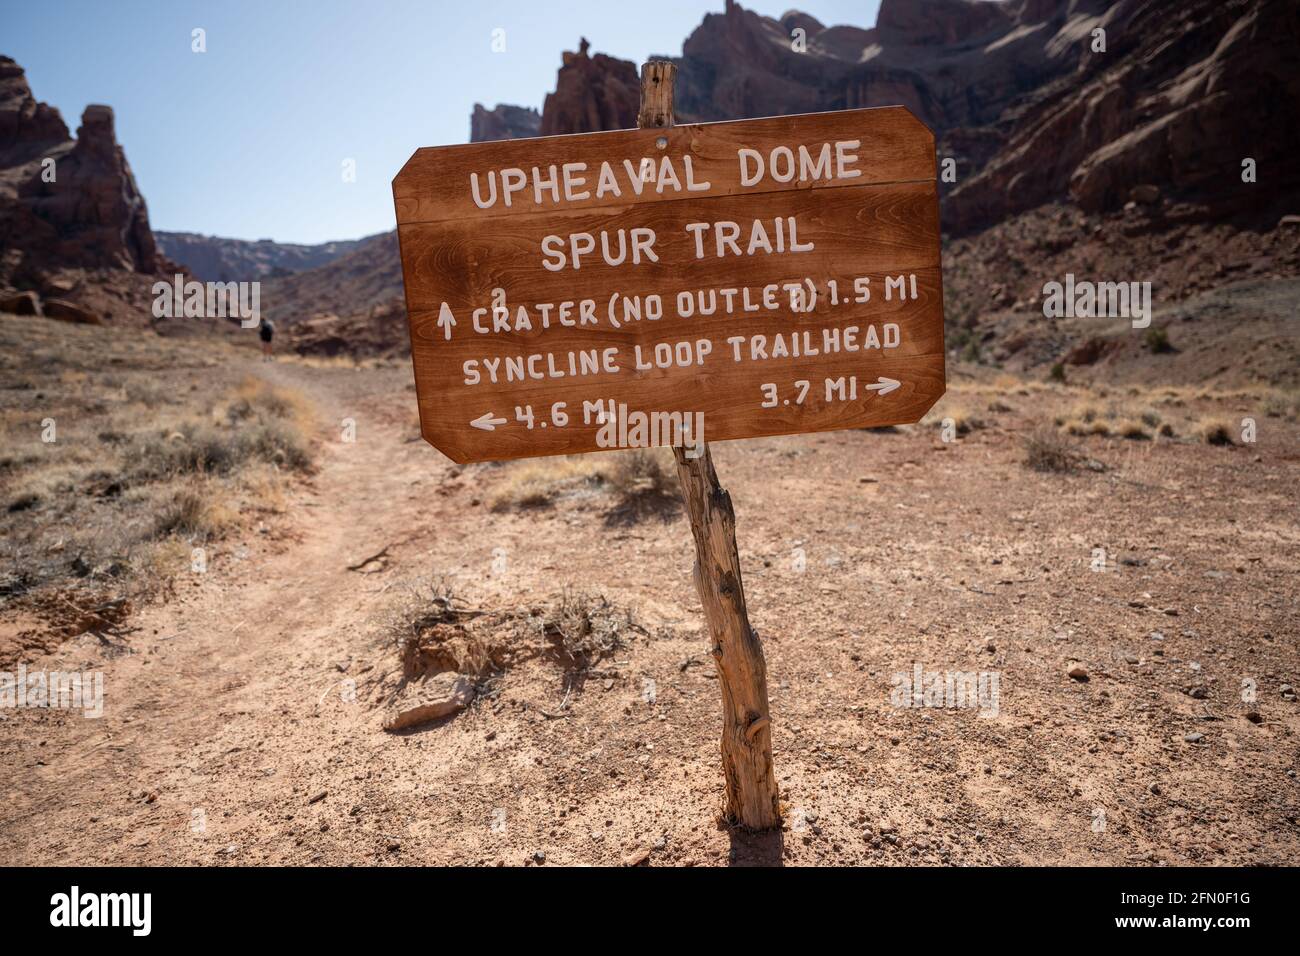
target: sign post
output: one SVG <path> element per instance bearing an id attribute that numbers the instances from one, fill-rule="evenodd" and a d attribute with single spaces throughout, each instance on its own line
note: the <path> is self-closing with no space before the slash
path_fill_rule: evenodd
<path id="1" fill-rule="evenodd" d="M 945 383 L 940 242 L 933 134 L 901 107 L 674 126 L 674 64 L 655 60 L 643 66 L 639 129 L 418 149 L 393 182 L 421 430 L 426 440 L 459 463 L 661 445 L 672 445 L 696 548 L 695 577 L 723 694 L 723 758 L 728 819 L 755 830 L 780 826 L 764 657 L 747 615 L 730 497 L 719 484 L 706 440 L 720 440 L 917 422 L 943 394 Z"/>
<path id="2" fill-rule="evenodd" d="M 712 642 L 712 652 L 723 696 L 723 729 L 721 743 L 725 783 L 727 817 L 756 831 L 779 827 L 779 793 L 774 774 L 765 661 L 760 641 L 748 618 L 735 533 L 735 518 L 729 494 L 720 486 L 707 443 L 702 441 L 697 456 L 688 456 L 686 447 L 674 446 L 673 451 L 695 545 L 694 579 Z M 674 125 L 675 64 L 665 61 L 652 61 L 642 65 L 639 127 L 669 127 Z"/>

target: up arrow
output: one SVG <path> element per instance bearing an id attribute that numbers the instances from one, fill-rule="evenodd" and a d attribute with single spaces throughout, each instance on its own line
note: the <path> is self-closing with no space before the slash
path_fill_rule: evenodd
<path id="1" fill-rule="evenodd" d="M 893 379 L 882 376 L 878 378 L 878 383 L 866 384 L 865 388 L 869 390 L 875 390 L 882 396 L 891 392 L 901 386 L 901 382 Z"/>
<path id="2" fill-rule="evenodd" d="M 452 333 L 452 328 L 457 324 L 453 314 L 448 304 L 444 301 L 436 324 L 443 329 L 445 339 L 450 341 Z"/>
<path id="3" fill-rule="evenodd" d="M 497 425 L 502 425 L 507 423 L 507 419 L 494 417 L 492 412 L 489 411 L 470 422 L 472 426 L 479 429 L 493 431 Z"/>

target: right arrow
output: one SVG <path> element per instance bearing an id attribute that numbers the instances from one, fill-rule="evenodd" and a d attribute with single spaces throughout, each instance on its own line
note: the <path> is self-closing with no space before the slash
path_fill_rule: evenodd
<path id="1" fill-rule="evenodd" d="M 508 419 L 494 417 L 493 413 L 489 411 L 470 422 L 473 427 L 488 431 L 495 430 L 496 425 L 502 425 L 507 423 Z"/>
<path id="2" fill-rule="evenodd" d="M 901 382 L 893 379 L 881 376 L 878 380 L 878 383 L 874 383 L 865 385 L 866 389 L 878 391 L 878 395 L 884 395 L 895 390 L 901 386 Z"/>

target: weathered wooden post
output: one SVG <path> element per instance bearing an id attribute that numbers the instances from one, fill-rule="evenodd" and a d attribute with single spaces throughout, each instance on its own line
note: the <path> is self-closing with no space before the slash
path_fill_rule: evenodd
<path id="1" fill-rule="evenodd" d="M 748 619 L 736 539 L 734 514 L 729 493 L 720 486 L 707 443 L 701 443 L 698 457 L 689 457 L 683 447 L 674 447 L 677 470 L 693 534 L 696 553 L 694 577 L 713 645 L 711 652 L 716 665 L 723 698 L 723 727 L 721 748 L 725 778 L 727 816 L 736 823 L 757 830 L 779 827 L 778 790 L 774 775 L 765 662 L 760 640 Z M 650 61 L 642 66 L 638 125 L 643 128 L 673 126 L 675 65 L 667 61 Z"/>

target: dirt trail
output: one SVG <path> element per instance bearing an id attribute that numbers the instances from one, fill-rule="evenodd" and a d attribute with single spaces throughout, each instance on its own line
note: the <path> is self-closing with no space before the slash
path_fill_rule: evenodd
<path id="1" fill-rule="evenodd" d="M 371 541 L 395 546 L 408 536 L 411 518 L 422 507 L 412 500 L 411 485 L 434 480 L 448 463 L 429 454 L 417 465 L 404 461 L 417 446 L 404 443 L 395 423 L 359 412 L 365 401 L 348 406 L 306 366 L 249 362 L 252 375 L 304 390 L 320 413 L 321 465 L 287 526 L 211 553 L 208 575 L 192 575 L 177 602 L 147 609 L 136 619 L 136 652 L 94 663 L 105 670 L 105 715 L 101 720 L 69 719 L 55 712 L 11 717 L 32 722 L 19 742 L 22 767 L 7 775 L 18 792 L 3 815 L 5 839 L 23 845 L 22 861 L 208 862 L 216 848 L 212 838 L 267 816 L 299 790 L 330 784 L 329 774 L 303 773 L 305 763 L 330 761 L 328 750 L 354 734 L 377 730 L 371 713 L 341 706 L 336 667 L 357 653 L 356 637 L 366 629 L 381 582 L 346 569 Z M 356 442 L 341 441 L 344 418 L 358 419 Z"/>
<path id="2" fill-rule="evenodd" d="M 106 714 L 97 720 L 57 711 L 6 711 L 0 720 L 0 849 L 11 863 L 670 863 L 1297 863 L 1297 704 L 1279 692 L 1298 677 L 1296 426 L 1270 419 L 1257 449 L 1091 439 L 1107 472 L 1043 476 L 1020 465 L 1019 438 L 1041 413 L 1041 396 L 1008 396 L 987 427 L 945 446 L 928 429 L 892 434 L 852 432 L 717 445 L 718 470 L 735 497 L 746 590 L 768 655 L 777 771 L 788 826 L 782 834 L 750 838 L 719 825 L 718 696 L 690 583 L 688 534 L 681 520 L 615 524 L 598 491 L 573 494 L 538 512 L 490 513 L 486 495 L 517 466 L 457 468 L 416 439 L 407 369 L 353 370 L 250 362 L 250 373 L 305 391 L 320 414 L 320 467 L 281 523 L 213 550 L 209 573 L 187 577 L 175 602 L 140 612 L 128 653 L 108 654 L 90 637 L 67 643 L 44 666 L 104 670 Z M 601 591 L 642 625 L 576 693 L 551 662 L 535 659 L 500 676 L 496 694 L 453 719 L 404 736 L 383 733 L 374 699 L 380 676 L 399 667 L 383 622 L 404 582 L 446 573 L 471 605 L 506 609 L 545 601 L 569 584 Z M 998 673 L 1002 697 L 996 713 L 891 705 L 894 678 L 914 668 Z M 1088 570 L 1097 546 L 1111 553 L 1107 574 Z M 1240 701 L 1243 676 L 1258 682 L 1258 704 Z M 356 572 L 347 566 L 387 547 L 385 559 Z M 355 420 L 356 442 L 341 441 L 344 418 Z M 1066 676 L 1077 662 L 1090 671 L 1087 683 Z M 509 555 L 509 572 L 492 570 L 496 554 Z"/>

